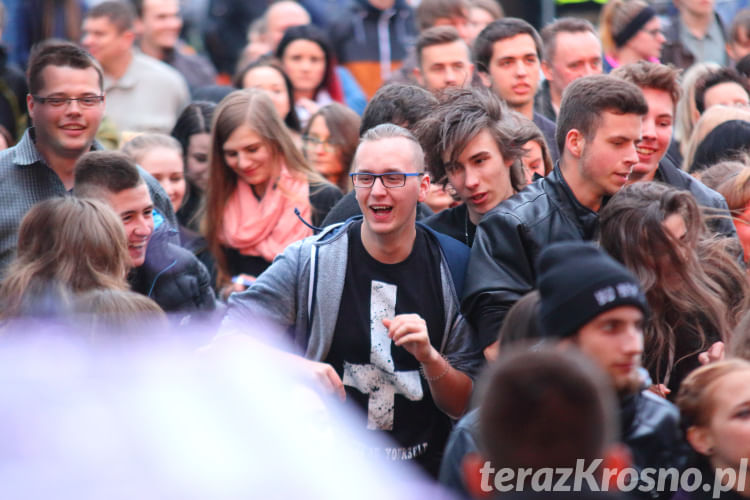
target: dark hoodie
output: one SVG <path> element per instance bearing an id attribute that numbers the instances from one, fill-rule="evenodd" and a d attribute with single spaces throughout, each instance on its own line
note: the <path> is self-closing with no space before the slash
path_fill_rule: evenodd
<path id="1" fill-rule="evenodd" d="M 210 284 L 210 276 L 204 265 L 189 251 L 169 242 L 170 232 L 162 227 L 155 231 L 149 242 L 144 264 L 132 270 L 127 278 L 132 290 L 147 296 L 154 300 L 165 312 L 213 311 L 216 307 L 215 296 Z"/>

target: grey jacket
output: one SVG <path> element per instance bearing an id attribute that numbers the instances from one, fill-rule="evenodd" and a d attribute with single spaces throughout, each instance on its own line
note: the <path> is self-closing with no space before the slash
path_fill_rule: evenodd
<path id="1" fill-rule="evenodd" d="M 222 331 L 241 331 L 249 324 L 265 319 L 290 330 L 295 344 L 301 348 L 306 358 L 315 361 L 325 361 L 332 343 L 346 275 L 348 252 L 348 228 L 352 221 L 330 226 L 321 233 L 290 245 L 257 280 L 247 291 L 231 295 Z M 446 257 L 447 248 L 442 245 L 441 274 L 443 302 L 446 321 L 440 351 L 453 367 L 474 378 L 482 364 L 482 356 L 475 334 L 459 310 L 460 304 Z M 437 236 L 429 230 L 436 244 L 440 245 Z"/>

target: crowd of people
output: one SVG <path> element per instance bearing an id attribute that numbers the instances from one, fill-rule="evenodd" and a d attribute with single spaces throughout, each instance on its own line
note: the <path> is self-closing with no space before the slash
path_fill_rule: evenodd
<path id="1" fill-rule="evenodd" d="M 38 2 L 40 27 L 23 4 L 8 12 L 16 36 L 10 49 L 27 73 L 0 57 L 0 138 L 8 145 L 0 155 L 0 336 L 23 338 L 29 318 L 77 323 L 87 342 L 196 331 L 189 341 L 196 349 L 232 338 L 275 337 L 289 342 L 269 356 L 305 377 L 327 404 L 356 407 L 361 433 L 385 436 L 390 444 L 366 449 L 366 454 L 417 468 L 458 497 L 541 497 L 575 489 L 574 497 L 741 498 L 750 494 L 750 281 L 746 270 L 750 248 L 750 7 L 722 16 L 713 0 L 678 0 L 668 6 L 643 0 L 609 0 L 602 6 L 597 28 L 583 18 L 563 17 L 536 28 L 522 18 L 504 17 L 501 3 L 485 0 L 351 0 L 335 2 L 275 0 L 247 18 L 242 44 L 216 33 L 194 48 L 176 0 L 106 0 L 94 2 Z M 537 472 L 575 467 L 589 463 L 598 484 L 613 485 L 608 493 L 571 476 L 544 487 Z M 698 472 L 698 483 L 650 481 L 648 471 Z"/>

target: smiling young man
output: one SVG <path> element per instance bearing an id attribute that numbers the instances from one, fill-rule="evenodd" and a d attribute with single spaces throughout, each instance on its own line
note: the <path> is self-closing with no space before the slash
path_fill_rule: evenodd
<path id="1" fill-rule="evenodd" d="M 625 184 L 632 168 L 638 161 L 635 146 L 641 135 L 641 119 L 649 109 L 638 86 L 606 75 L 593 75 L 576 80 L 564 92 L 557 128 L 557 141 L 562 154 L 558 166 L 545 178 L 533 183 L 486 214 L 480 222 L 472 249 L 462 307 L 486 346 L 494 342 L 508 308 L 523 295 L 533 288 L 536 274 L 534 263 L 539 252 L 551 242 L 567 240 L 590 240 L 594 238 L 598 225 L 598 212 L 605 198 L 614 194 Z"/>
<path id="2" fill-rule="evenodd" d="M 690 192 L 706 212 L 708 226 L 714 231 L 724 236 L 735 236 L 736 232 L 725 200 L 722 196 L 679 168 L 666 153 L 669 147 L 672 136 L 676 105 L 680 97 L 679 71 L 672 67 L 647 61 L 639 61 L 615 69 L 611 75 L 637 85 L 642 90 L 649 109 L 642 123 L 642 136 L 636 147 L 639 161 L 633 168 L 627 182 L 659 181 Z"/>
<path id="3" fill-rule="evenodd" d="M 212 311 L 216 305 L 208 272 L 192 253 L 168 241 L 168 230 L 163 225 L 155 232 L 154 207 L 148 188 L 133 160 L 122 152 L 96 151 L 84 154 L 75 165 L 75 183 L 74 194 L 79 197 L 100 199 L 109 205 L 121 219 L 126 233 L 132 269 L 127 277 L 132 290 L 150 297 L 166 312 Z"/>
<path id="4" fill-rule="evenodd" d="M 0 271 L 12 261 L 16 247 L 18 227 L 22 218 L 33 204 L 48 198 L 67 194 L 73 188 L 75 163 L 85 152 L 98 147 L 95 137 L 105 109 L 102 72 L 96 61 L 84 50 L 72 43 L 51 40 L 35 45 L 29 61 L 27 103 L 32 124 L 16 146 L 0 152 L 0 204 L 4 208 L 0 213 Z M 173 228 L 178 226 L 171 205 L 163 190 L 150 175 L 144 174 L 145 178 L 154 200 L 160 212 Z"/>
<path id="5" fill-rule="evenodd" d="M 490 88 L 514 110 L 534 121 L 544 135 L 554 161 L 558 160 L 559 152 L 555 137 L 555 123 L 536 111 L 534 99 L 539 85 L 540 75 L 540 63 L 542 51 L 542 41 L 536 30 L 524 20 L 516 18 L 504 18 L 492 22 L 481 31 L 474 43 L 474 57 L 477 70 L 485 86 Z"/>
<path id="6" fill-rule="evenodd" d="M 469 250 L 458 242 L 416 223 L 417 202 L 426 196 L 430 177 L 425 173 L 422 148 L 410 132 L 393 124 L 382 124 L 365 133 L 355 154 L 352 179 L 363 218 L 326 228 L 323 233 L 290 245 L 245 293 L 231 295 L 225 325 L 227 330 L 241 332 L 262 317 L 290 331 L 304 355 L 298 362 L 329 390 L 361 408 L 361 426 L 369 431 L 386 434 L 397 443 L 394 447 L 370 451 L 397 461 L 414 461 L 435 476 L 451 424 L 450 417 L 456 418 L 465 411 L 480 357 L 473 332 L 460 314 L 458 300 Z"/>

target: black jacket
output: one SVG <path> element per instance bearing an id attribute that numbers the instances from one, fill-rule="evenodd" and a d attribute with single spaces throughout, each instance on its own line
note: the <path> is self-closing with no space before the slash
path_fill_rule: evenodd
<path id="1" fill-rule="evenodd" d="M 722 195 L 706 186 L 686 172 L 678 168 L 669 157 L 665 156 L 660 163 L 653 180 L 659 181 L 679 189 L 689 191 L 703 209 L 707 224 L 710 230 L 726 237 L 737 237 L 736 230 L 726 201 Z"/>
<path id="2" fill-rule="evenodd" d="M 580 204 L 564 180 L 558 166 L 547 177 L 537 180 L 515 195 L 501 203 L 485 215 L 480 222 L 473 243 L 462 304 L 462 311 L 478 333 L 483 346 L 489 345 L 496 340 L 498 332 L 507 311 L 520 297 L 534 288 L 536 275 L 534 264 L 539 253 L 549 243 L 569 240 L 580 241 L 593 240 L 598 232 L 598 214 Z"/>
<path id="3" fill-rule="evenodd" d="M 166 312 L 213 311 L 216 306 L 215 296 L 210 284 L 210 276 L 204 265 L 189 251 L 167 241 L 170 236 L 166 230 L 158 230 L 152 236 L 148 244 L 146 258 L 143 265 L 132 270 L 128 278 L 132 290 L 150 297 Z"/>
<path id="4" fill-rule="evenodd" d="M 628 446 L 632 456 L 632 466 L 640 472 L 647 468 L 662 469 L 675 468 L 682 471 L 686 466 L 690 451 L 681 431 L 679 411 L 675 405 L 647 390 L 643 390 L 620 398 L 620 412 L 621 438 L 623 443 Z M 641 492 L 636 489 L 632 494 L 647 498 L 671 498 L 675 491 L 658 491 Z M 654 474 L 652 477 L 655 481 L 658 476 Z"/>

